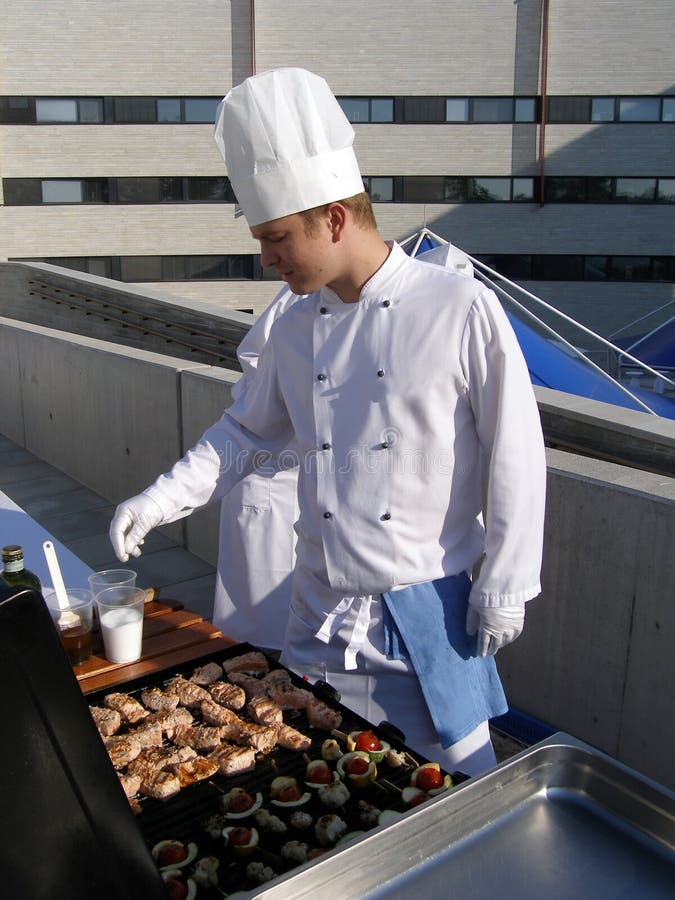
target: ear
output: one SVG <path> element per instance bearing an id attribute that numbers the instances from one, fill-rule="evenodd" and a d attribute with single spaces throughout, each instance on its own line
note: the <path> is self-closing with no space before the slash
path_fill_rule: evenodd
<path id="1" fill-rule="evenodd" d="M 329 204 L 327 211 L 328 222 L 332 237 L 333 242 L 338 242 L 342 238 L 347 219 L 347 210 L 339 201 Z"/>

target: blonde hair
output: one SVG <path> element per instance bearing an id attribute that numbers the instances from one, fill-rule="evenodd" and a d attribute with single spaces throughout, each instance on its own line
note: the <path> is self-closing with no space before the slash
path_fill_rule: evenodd
<path id="1" fill-rule="evenodd" d="M 337 201 L 347 209 L 351 214 L 357 227 L 363 230 L 376 230 L 377 225 L 370 197 L 365 191 L 351 197 Z M 326 204 L 321 206 L 302 211 L 300 214 L 304 220 L 305 231 L 308 237 L 316 236 L 319 221 L 330 204 Z"/>

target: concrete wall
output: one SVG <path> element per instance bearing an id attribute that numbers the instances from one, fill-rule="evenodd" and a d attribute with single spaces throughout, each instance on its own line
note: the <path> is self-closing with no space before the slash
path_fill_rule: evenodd
<path id="1" fill-rule="evenodd" d="M 516 643 L 501 650 L 496 660 L 511 704 L 555 726 L 578 736 L 663 783 L 675 788 L 673 752 L 675 745 L 675 695 L 673 666 L 675 639 L 675 555 L 672 548 L 675 531 L 675 480 L 549 449 L 546 532 L 541 596 L 528 605 L 525 630 Z"/>
<path id="2" fill-rule="evenodd" d="M 530 604 L 525 631 L 519 640 L 499 653 L 498 662 L 511 704 L 591 743 L 664 784 L 675 787 L 671 748 L 675 745 L 675 705 L 672 649 L 675 645 L 675 553 L 675 479 L 549 450 L 548 502 L 542 596 Z M 138 492 L 172 464 L 231 401 L 230 388 L 237 374 L 7 319 L 0 319 L 0 376 L 4 396 L 0 409 L 0 431 L 114 502 Z M 216 562 L 217 509 L 213 507 L 171 526 L 173 538 L 185 541 L 191 551 Z M 627 430 L 634 441 L 639 430 L 648 436 L 651 416 L 618 409 L 608 427 Z M 660 419 L 657 439 L 675 455 L 675 425 Z M 588 420 L 597 405 L 607 422 L 612 408 L 584 399 L 577 415 Z M 550 411 L 554 391 L 537 392 L 543 407 Z M 574 400 L 567 395 L 559 416 L 572 416 Z"/>

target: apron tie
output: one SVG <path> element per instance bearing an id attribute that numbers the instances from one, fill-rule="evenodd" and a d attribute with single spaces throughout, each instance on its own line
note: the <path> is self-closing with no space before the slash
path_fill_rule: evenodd
<path id="1" fill-rule="evenodd" d="M 343 625 L 348 614 L 356 601 L 360 601 L 356 619 L 352 627 L 347 646 L 344 653 L 345 669 L 349 671 L 357 668 L 356 658 L 358 653 L 363 647 L 368 630 L 370 618 L 371 595 L 361 595 L 354 597 L 344 597 L 328 615 L 315 637 L 327 645 Z"/>

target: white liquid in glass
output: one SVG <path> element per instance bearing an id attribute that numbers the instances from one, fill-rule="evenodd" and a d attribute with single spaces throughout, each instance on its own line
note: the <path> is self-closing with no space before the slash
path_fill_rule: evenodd
<path id="1" fill-rule="evenodd" d="M 117 608 L 105 611 L 100 617 L 100 622 L 106 657 L 110 661 L 118 663 L 133 661 L 141 657 L 141 649 L 143 625 L 143 616 L 140 610 L 124 608 Z"/>

